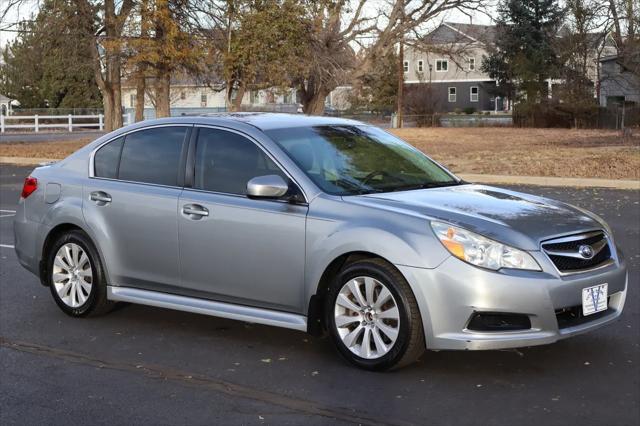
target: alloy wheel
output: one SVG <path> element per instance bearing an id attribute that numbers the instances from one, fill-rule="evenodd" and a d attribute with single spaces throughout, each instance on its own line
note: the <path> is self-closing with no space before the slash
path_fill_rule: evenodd
<path id="1" fill-rule="evenodd" d="M 343 285 L 336 299 L 334 310 L 335 327 L 344 345 L 354 354 L 365 359 L 377 359 L 388 353 L 394 345 L 398 337 L 400 325 L 400 315 L 396 301 L 389 289 L 377 279 L 366 276 L 362 276 L 351 279 Z"/>
<path id="2" fill-rule="evenodd" d="M 93 274 L 90 260 L 83 248 L 77 244 L 73 243 L 66 243 L 59 249 L 54 258 L 52 273 L 52 282 L 59 297 L 67 306 L 74 308 L 82 306 L 87 300 L 91 292 L 93 281 Z"/>

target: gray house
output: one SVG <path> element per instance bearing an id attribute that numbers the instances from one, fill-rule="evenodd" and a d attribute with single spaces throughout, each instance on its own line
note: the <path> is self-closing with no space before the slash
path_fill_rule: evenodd
<path id="1" fill-rule="evenodd" d="M 640 77 L 638 73 L 640 69 L 640 55 L 626 60 L 619 55 L 605 57 L 600 60 L 601 66 L 600 91 L 600 105 L 604 107 L 616 104 L 640 105 Z"/>
<path id="2" fill-rule="evenodd" d="M 443 112 L 450 112 L 467 108 L 473 108 L 478 111 L 508 110 L 508 102 L 494 96 L 496 82 L 480 70 L 483 57 L 487 55 L 487 49 L 495 37 L 495 26 L 468 24 L 445 22 L 423 38 L 405 49 L 404 66 L 404 78 L 408 93 L 418 85 L 427 86 L 425 100 L 434 111 Z"/>

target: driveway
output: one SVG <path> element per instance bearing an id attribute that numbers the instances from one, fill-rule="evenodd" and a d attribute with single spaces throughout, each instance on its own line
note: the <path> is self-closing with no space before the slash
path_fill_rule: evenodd
<path id="1" fill-rule="evenodd" d="M 30 169 L 2 165 L 0 183 L 0 424 L 139 424 L 352 424 L 499 425 L 637 425 L 640 421 L 640 291 L 640 194 L 635 191 L 532 187 L 519 189 L 567 201 L 595 211 L 609 221 L 630 265 L 630 285 L 625 312 L 619 321 L 608 327 L 547 346 L 508 351 L 466 352 L 427 352 L 418 364 L 388 374 L 359 371 L 341 360 L 327 338 L 314 338 L 299 332 L 129 304 L 101 318 L 73 319 L 58 311 L 47 289 L 19 265 L 13 252 L 12 215 L 22 182 Z"/>

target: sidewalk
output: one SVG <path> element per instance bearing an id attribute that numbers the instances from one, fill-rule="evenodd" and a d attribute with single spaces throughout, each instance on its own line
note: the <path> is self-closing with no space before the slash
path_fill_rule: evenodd
<path id="1" fill-rule="evenodd" d="M 493 184 L 535 185 L 540 186 L 568 187 L 599 188 L 625 189 L 640 190 L 640 180 L 634 180 L 601 179 L 589 178 L 546 177 L 528 176 L 492 175 L 472 174 L 459 174 L 458 176 L 467 181 L 476 183 Z"/>

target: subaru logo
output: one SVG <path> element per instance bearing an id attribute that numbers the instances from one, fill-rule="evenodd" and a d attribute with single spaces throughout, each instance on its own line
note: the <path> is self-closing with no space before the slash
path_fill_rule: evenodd
<path id="1" fill-rule="evenodd" d="M 578 252 L 582 257 L 586 259 L 590 259 L 594 257 L 594 252 L 593 248 L 589 245 L 581 245 L 578 250 Z"/>

